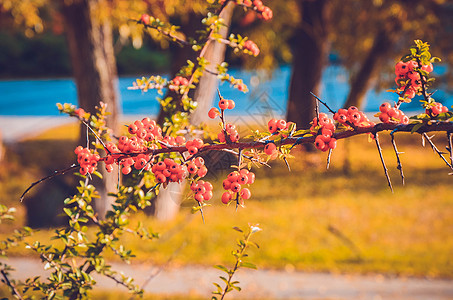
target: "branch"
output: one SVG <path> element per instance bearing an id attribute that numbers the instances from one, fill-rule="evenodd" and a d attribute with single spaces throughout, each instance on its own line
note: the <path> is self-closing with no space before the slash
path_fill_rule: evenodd
<path id="1" fill-rule="evenodd" d="M 65 174 L 65 173 L 75 169 L 80 166 L 78 164 L 74 164 L 69 167 L 65 169 L 61 170 L 54 171 L 54 173 L 41 179 L 37 181 L 32 183 L 23 193 L 20 198 L 21 203 L 22 202 L 25 196 L 35 185 L 40 184 L 40 183 L 49 179 L 51 179 L 59 175 L 61 175 Z"/>
<path id="2" fill-rule="evenodd" d="M 3 277 L 3 280 L 2 280 L 11 290 L 14 296 L 21 300 L 23 300 L 23 298 L 19 292 L 18 291 L 14 284 L 9 280 L 7 272 L 6 273 L 4 269 L 3 268 L 0 272 Z"/>
<path id="3" fill-rule="evenodd" d="M 328 103 L 324 102 L 317 96 L 312 92 L 309 93 L 317 99 L 317 101 L 318 101 L 326 107 L 329 111 L 330 112 L 333 114 L 337 113 L 331 109 L 327 104 Z"/>
<path id="4" fill-rule="evenodd" d="M 384 171 L 388 184 L 393 194 L 393 189 L 386 165 L 384 159 L 378 137 L 378 136 L 377 132 L 374 136 L 376 145 L 380 156 L 381 161 Z"/>
<path id="5" fill-rule="evenodd" d="M 449 168 L 453 170 L 452 164 L 450 164 L 447 160 L 443 155 L 443 154 L 435 145 L 432 141 L 431 138 L 433 137 L 427 137 L 429 136 L 425 133 L 423 133 L 423 137 L 428 141 L 431 147 L 439 156 L 446 164 Z"/>
<path id="6" fill-rule="evenodd" d="M 403 153 L 398 151 L 396 143 L 394 137 L 394 131 L 392 131 L 391 135 L 390 133 L 391 139 L 391 140 L 396 157 L 397 161 L 397 168 L 400 172 L 401 177 L 402 181 L 402 185 L 406 184 L 405 183 L 405 179 L 403 171 L 402 164 L 399 155 Z"/>

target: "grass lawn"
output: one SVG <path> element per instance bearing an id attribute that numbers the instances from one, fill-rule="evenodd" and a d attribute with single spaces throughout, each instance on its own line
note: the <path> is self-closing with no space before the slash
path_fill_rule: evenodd
<path id="1" fill-rule="evenodd" d="M 221 263 L 230 265 L 232 261 L 231 253 L 238 235 L 233 226 L 246 227 L 248 223 L 259 224 L 263 231 L 255 235 L 255 240 L 262 247 L 250 251 L 252 261 L 260 268 L 312 271 L 397 274 L 402 276 L 453 277 L 453 192 L 452 177 L 448 176 L 449 170 L 429 147 L 422 148 L 419 135 L 402 134 L 397 136 L 399 150 L 406 152 L 401 157 L 406 177 L 406 186 L 401 186 L 394 153 L 386 134 L 381 134 L 381 142 L 395 192 L 391 193 L 388 187 L 374 142 L 369 143 L 366 136 L 355 137 L 347 141 L 339 141 L 337 149 L 333 152 L 330 170 L 325 170 L 326 154 L 297 151 L 289 173 L 283 161 L 272 163 L 272 168 L 262 168 L 255 170 L 257 179 L 251 187 L 252 199 L 248 200 L 245 208 L 226 207 L 220 203 L 221 185 L 224 175 L 211 176 L 216 190 L 210 206 L 205 209 L 205 225 L 198 214 L 190 215 L 190 207 L 195 203 L 185 201 L 180 213 L 174 221 L 163 223 L 141 213 L 132 221 L 132 225 L 140 220 L 161 234 L 161 238 L 153 242 L 144 242 L 131 236 L 124 236 L 126 245 L 132 248 L 139 259 L 146 263 L 179 265 L 198 264 L 210 266 Z M 52 165 L 69 165 L 75 158 L 70 152 L 75 146 L 73 140 L 54 140 L 65 135 L 66 130 L 57 130 L 17 146 L 14 153 L 10 152 L 5 164 L 8 171 L 0 173 L 0 202 L 19 209 L 19 224 L 24 222 L 25 211 L 18 201 L 19 196 L 29 183 L 50 172 Z M 38 231 L 33 238 L 47 240 L 53 229 Z M 2 225 L 0 229 L 4 238 L 13 225 Z M 16 249 L 14 255 L 29 255 L 26 249 Z M 439 137 L 436 142 L 439 148 L 443 148 L 445 141 Z M 45 155 L 46 150 L 52 152 L 51 158 Z M 20 146 L 26 146 L 33 150 L 25 151 Z M 28 201 L 34 199 L 31 192 Z"/>

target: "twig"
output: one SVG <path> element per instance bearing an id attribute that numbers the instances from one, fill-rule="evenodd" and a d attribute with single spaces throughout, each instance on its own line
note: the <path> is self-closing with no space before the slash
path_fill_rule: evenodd
<path id="1" fill-rule="evenodd" d="M 337 113 L 331 109 L 327 104 L 328 103 L 324 102 L 317 96 L 312 92 L 309 93 L 317 99 L 317 101 L 318 101 L 326 107 L 329 111 L 330 112 L 333 114 Z"/>
<path id="2" fill-rule="evenodd" d="M 453 165 L 453 136 L 452 132 L 447 132 L 448 142 L 449 140 L 449 145 L 450 161 L 451 165 Z"/>
<path id="3" fill-rule="evenodd" d="M 399 154 L 401 154 L 403 153 L 398 151 L 396 143 L 393 132 L 389 135 L 391 136 L 391 140 L 396 157 L 397 161 L 397 168 L 400 172 L 401 177 L 402 181 L 402 185 L 405 185 L 405 178 L 404 176 L 402 164 L 400 159 Z"/>
<path id="4" fill-rule="evenodd" d="M 51 179 L 59 175 L 61 175 L 65 174 L 65 173 L 75 169 L 80 166 L 78 164 L 74 164 L 69 167 L 65 169 L 56 171 L 54 171 L 54 174 L 52 174 L 41 179 L 37 181 L 32 183 L 23 193 L 20 198 L 21 203 L 22 202 L 24 198 L 24 197 L 35 185 L 40 184 L 40 183 L 49 179 Z"/>
<path id="5" fill-rule="evenodd" d="M 439 156 L 446 164 L 449 168 L 453 170 L 452 163 L 451 165 L 443 155 L 444 153 L 441 152 L 435 145 L 432 141 L 431 138 L 433 137 L 427 137 L 429 136 L 425 133 L 423 133 L 423 137 L 428 141 L 431 147 Z"/>
<path id="6" fill-rule="evenodd" d="M 202 207 L 201 202 L 198 202 L 198 203 L 200 207 L 200 211 L 203 223 L 204 225 L 205 223 L 204 215 Z"/>
<path id="7" fill-rule="evenodd" d="M 386 165 L 384 159 L 378 137 L 378 136 L 377 132 L 374 136 L 375 137 L 375 141 L 380 157 L 381 161 L 384 171 L 388 184 L 393 194 L 393 189 Z"/>
<path id="8" fill-rule="evenodd" d="M 333 149 L 330 148 L 328 153 L 327 160 L 326 169 L 328 170 L 330 166 L 332 151 L 333 153 Z"/>
<path id="9" fill-rule="evenodd" d="M 4 279 L 5 280 L 1 280 L 8 286 L 9 286 L 12 292 L 18 299 L 23 300 L 23 298 L 19 292 L 18 291 L 14 284 L 9 280 L 8 275 L 3 268 L 1 271 L 0 271 Z"/>
<path id="10" fill-rule="evenodd" d="M 102 140 L 96 133 L 86 122 L 82 120 L 81 122 L 91 131 L 96 138 L 102 145 L 108 154 L 112 154 L 111 153 L 106 146 Z M 88 139 L 87 137 L 87 141 L 88 143 Z M 87 135 L 88 137 L 88 134 Z"/>

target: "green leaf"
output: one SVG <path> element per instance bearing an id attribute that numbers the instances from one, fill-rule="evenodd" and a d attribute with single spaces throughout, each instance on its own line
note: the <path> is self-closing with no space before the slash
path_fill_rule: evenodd
<path id="1" fill-rule="evenodd" d="M 253 269 L 257 269 L 256 265 L 252 264 L 254 263 L 246 262 L 241 262 L 240 265 L 242 267 Z"/>
<path id="2" fill-rule="evenodd" d="M 243 233 L 243 229 L 242 231 L 239 227 L 233 227 L 233 229 L 241 233 Z"/>
<path id="3" fill-rule="evenodd" d="M 214 268 L 221 270 L 227 273 L 229 273 L 229 271 L 225 266 L 221 265 L 215 265 Z"/>
<path id="4" fill-rule="evenodd" d="M 414 133 L 424 125 L 424 123 L 419 123 L 415 125 L 414 126 L 411 131 L 411 133 Z"/>

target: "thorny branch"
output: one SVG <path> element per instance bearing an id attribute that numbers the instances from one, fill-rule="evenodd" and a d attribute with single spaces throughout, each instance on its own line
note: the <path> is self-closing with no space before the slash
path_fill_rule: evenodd
<path id="1" fill-rule="evenodd" d="M 2 280 L 11 290 L 14 296 L 21 300 L 23 300 L 23 298 L 19 292 L 18 291 L 14 284 L 9 280 L 8 275 L 6 271 L 2 269 L 0 272 L 3 277 L 3 280 Z"/>
<path id="2" fill-rule="evenodd" d="M 453 170 L 452 163 L 451 165 L 443 155 L 444 153 L 439 150 L 432 141 L 432 137 L 429 137 L 426 133 L 423 133 L 423 137 L 428 141 L 431 147 L 439 156 L 446 164 L 449 168 Z"/>
<path id="3" fill-rule="evenodd" d="M 397 168 L 400 172 L 401 177 L 402 181 L 402 185 L 406 184 L 405 183 L 405 179 L 403 171 L 402 165 L 399 154 L 402 154 L 402 152 L 399 152 L 397 148 L 396 142 L 394 136 L 394 132 L 392 131 L 391 135 L 390 133 L 391 139 L 391 140 L 396 157 L 397 161 Z"/>
<path id="4" fill-rule="evenodd" d="M 332 137 L 338 140 L 343 139 L 362 134 L 377 134 L 378 132 L 398 130 L 398 132 L 412 132 L 414 127 L 419 124 L 388 124 L 380 123 L 374 126 L 364 127 L 357 127 L 352 130 L 348 130 L 334 133 Z M 248 149 L 257 149 L 265 147 L 266 142 L 260 141 L 255 141 L 251 142 L 234 142 L 214 144 L 207 144 L 198 150 L 200 154 L 211 150 L 226 151 Z M 433 148 L 446 163 L 449 168 L 453 170 L 452 166 L 427 136 L 427 132 L 453 132 L 453 122 L 437 122 L 430 124 L 425 124 L 414 131 L 420 134 L 428 140 Z M 148 149 L 142 152 L 122 153 L 117 153 L 113 154 L 117 160 L 133 157 L 139 154 L 151 154 L 156 155 L 175 152 L 183 153 L 189 150 L 184 146 L 172 146 L 167 148 L 155 149 Z M 310 143 L 314 143 L 316 136 L 292 136 L 284 139 L 280 141 L 280 146 L 285 145 L 296 145 Z M 25 195 L 32 188 L 38 184 L 46 180 L 75 169 L 80 165 L 74 164 L 68 168 L 58 171 L 31 184 L 22 195 L 20 199 L 23 200 Z M 100 161 L 106 160 L 107 156 L 100 159 Z"/>
<path id="5" fill-rule="evenodd" d="M 378 136 L 377 132 L 374 136 L 376 145 L 380 156 L 381 161 L 384 171 L 388 184 L 393 194 L 393 189 L 386 165 L 384 159 L 378 137 Z"/>

